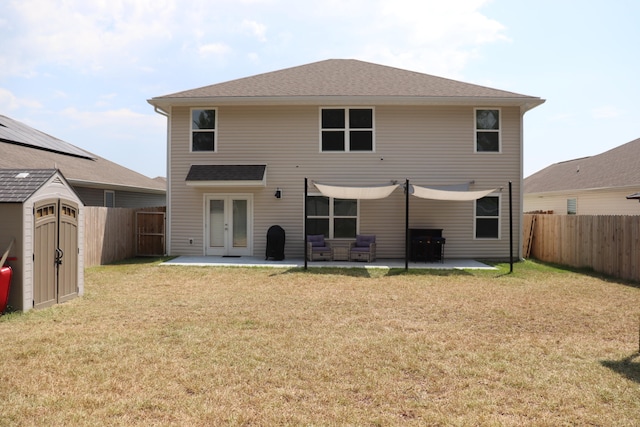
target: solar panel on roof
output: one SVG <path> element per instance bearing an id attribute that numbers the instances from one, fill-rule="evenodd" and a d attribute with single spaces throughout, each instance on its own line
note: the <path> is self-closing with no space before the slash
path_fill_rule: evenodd
<path id="1" fill-rule="evenodd" d="M 28 146 L 54 152 L 90 159 L 94 159 L 95 156 L 73 145 L 30 127 L 20 122 L 11 119 L 5 116 L 0 115 L 0 140 L 11 143 Z"/>

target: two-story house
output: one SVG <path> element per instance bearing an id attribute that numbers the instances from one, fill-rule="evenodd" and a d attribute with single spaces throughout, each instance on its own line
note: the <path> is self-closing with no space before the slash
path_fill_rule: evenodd
<path id="1" fill-rule="evenodd" d="M 509 253 L 508 183 L 512 181 L 514 212 L 522 212 L 523 113 L 543 103 L 543 99 L 356 60 L 332 59 L 149 99 L 149 103 L 168 118 L 168 252 L 173 255 L 261 256 L 265 253 L 267 229 L 277 223 L 286 231 L 285 257 L 302 258 L 304 251 L 305 216 L 307 234 L 321 233 L 332 239 L 349 239 L 358 234 L 376 234 L 378 258 L 405 258 L 406 200 L 402 187 L 409 180 L 411 194 L 428 197 L 410 197 L 409 228 L 443 230 L 448 258 L 506 258 Z M 382 186 L 391 186 L 387 198 L 358 197 Z M 514 216 L 516 236 L 520 236 L 520 215 Z M 482 198 L 468 198 L 463 193 L 474 194 L 489 190 Z M 441 189 L 435 198 L 429 198 L 429 188 Z"/>

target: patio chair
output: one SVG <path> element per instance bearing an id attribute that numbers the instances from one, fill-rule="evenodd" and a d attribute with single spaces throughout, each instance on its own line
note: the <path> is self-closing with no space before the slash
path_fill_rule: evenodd
<path id="1" fill-rule="evenodd" d="M 332 249 L 326 241 L 324 235 L 307 235 L 307 259 L 310 261 L 333 260 L 333 253 Z"/>
<path id="2" fill-rule="evenodd" d="M 350 250 L 350 261 L 363 261 L 372 262 L 376 260 L 376 235 L 356 235 L 356 241 L 352 243 Z"/>

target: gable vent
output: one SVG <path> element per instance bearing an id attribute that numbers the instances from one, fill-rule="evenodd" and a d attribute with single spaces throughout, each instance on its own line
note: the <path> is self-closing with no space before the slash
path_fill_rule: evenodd
<path id="1" fill-rule="evenodd" d="M 57 177 L 51 182 L 57 184 L 62 184 L 62 182 L 60 178 L 61 177 Z"/>

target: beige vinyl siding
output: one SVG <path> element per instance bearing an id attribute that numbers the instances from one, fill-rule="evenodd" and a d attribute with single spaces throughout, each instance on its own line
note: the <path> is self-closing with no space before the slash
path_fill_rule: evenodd
<path id="1" fill-rule="evenodd" d="M 636 200 L 629 200 L 625 197 L 629 195 L 640 192 L 640 187 L 630 187 L 623 189 L 611 189 L 589 190 L 550 194 L 527 194 L 524 198 L 524 212 L 529 212 L 541 210 L 547 211 L 551 210 L 555 214 L 567 214 L 567 199 L 576 199 L 577 209 L 577 214 L 584 215 L 640 215 L 640 203 Z"/>
<path id="2" fill-rule="evenodd" d="M 383 184 L 395 179 L 402 185 L 407 178 L 415 185 L 437 185 L 458 184 L 474 180 L 471 189 L 477 190 L 504 187 L 501 208 L 501 240 L 475 240 L 473 234 L 473 202 L 444 202 L 410 198 L 410 227 L 442 228 L 447 239 L 446 255 L 452 257 L 508 257 L 508 180 L 514 181 L 514 212 L 519 213 L 519 188 L 521 179 L 520 122 L 519 108 L 502 108 L 502 153 L 474 153 L 474 107 L 375 106 L 376 152 L 321 153 L 319 142 L 319 112 L 321 106 L 209 106 L 218 107 L 218 145 L 216 153 L 190 153 L 189 108 L 173 108 L 171 119 L 170 173 L 171 179 L 170 239 L 172 255 L 202 255 L 204 251 L 204 195 L 210 193 L 248 193 L 254 195 L 254 256 L 264 255 L 267 229 L 274 224 L 282 226 L 286 233 L 285 255 L 289 258 L 301 257 L 303 252 L 303 211 L 304 177 L 310 179 L 309 194 L 316 193 L 311 180 L 338 185 Z M 383 258 L 400 258 L 404 256 L 404 193 L 399 189 L 386 199 L 360 202 L 360 232 L 378 235 L 378 255 Z M 267 164 L 267 188 L 195 188 L 186 186 L 185 177 L 192 164 Z M 516 241 L 514 247 L 518 247 L 519 214 L 514 216 Z M 283 190 L 283 197 L 277 200 L 273 195 L 277 187 Z M 189 238 L 194 238 L 194 245 L 188 245 Z"/>

